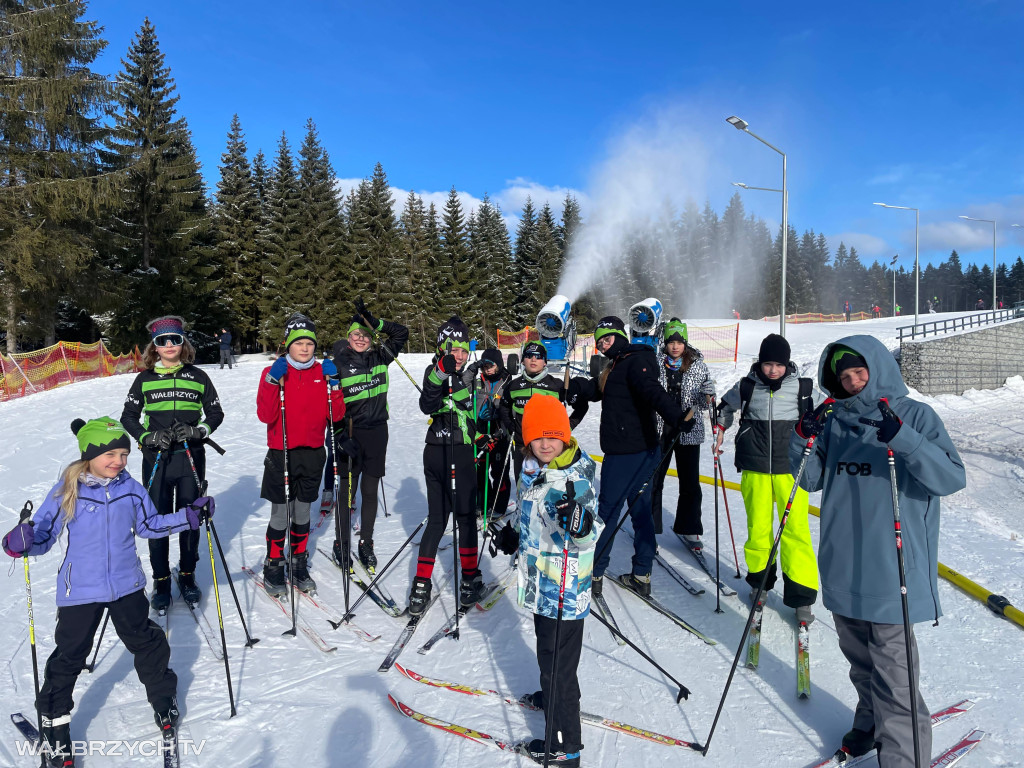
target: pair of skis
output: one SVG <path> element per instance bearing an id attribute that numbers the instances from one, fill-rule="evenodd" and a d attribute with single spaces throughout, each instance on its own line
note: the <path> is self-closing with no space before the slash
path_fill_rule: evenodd
<path id="1" fill-rule="evenodd" d="M 223 661 L 223 650 L 220 644 L 215 639 L 214 631 L 210 623 L 198 603 L 192 603 L 183 599 L 205 640 L 210 650 L 218 661 Z M 172 575 L 175 583 L 178 587 L 180 594 L 181 590 L 179 569 L 176 567 L 172 569 Z"/>
<path id="2" fill-rule="evenodd" d="M 795 664 L 797 680 L 797 697 L 803 699 L 809 698 L 811 694 L 809 626 L 806 622 L 798 621 L 796 635 L 796 659 Z M 761 599 L 758 603 L 751 617 L 751 626 L 748 635 L 746 658 L 746 667 L 755 671 L 759 664 L 760 641 L 762 629 L 763 613 L 767 598 L 767 594 L 762 594 Z"/>
<path id="3" fill-rule="evenodd" d="M 394 664 L 398 657 L 408 644 L 422 620 L 437 601 L 454 577 L 454 570 L 443 581 L 440 587 L 434 591 L 430 600 L 423 613 L 418 616 L 411 616 L 391 649 L 378 668 L 378 672 L 387 672 Z"/>
<path id="4" fill-rule="evenodd" d="M 929 768 L 951 768 L 976 747 L 987 734 L 979 729 L 972 729 L 959 740 L 931 760 Z M 866 762 L 876 756 L 876 750 L 872 749 L 862 755 L 854 756 L 841 747 L 832 757 L 815 764 L 809 768 L 835 768 L 839 766 L 847 768 Z M 974 700 L 964 699 L 932 714 L 930 720 L 932 727 L 963 715 L 975 705 Z"/>
<path id="5" fill-rule="evenodd" d="M 373 578 L 357 558 L 353 558 L 348 569 L 336 560 L 333 554 L 319 547 L 317 551 L 340 570 L 347 573 L 350 580 L 364 592 L 368 593 L 368 597 L 389 616 L 396 618 L 402 616 L 405 612 L 381 583 L 376 584 L 372 590 L 369 586 Z"/>
<path id="6" fill-rule="evenodd" d="M 514 581 L 516 574 L 515 569 L 511 568 L 488 586 L 475 607 L 482 612 L 490 610 L 511 586 Z M 456 625 L 456 617 L 454 613 L 417 652 L 421 654 L 427 654 L 442 638 L 450 636 Z M 468 608 L 459 607 L 458 610 L 460 618 L 470 612 Z"/>

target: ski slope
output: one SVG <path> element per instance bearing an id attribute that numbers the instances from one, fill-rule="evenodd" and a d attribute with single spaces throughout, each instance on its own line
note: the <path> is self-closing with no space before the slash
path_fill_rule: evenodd
<path id="1" fill-rule="evenodd" d="M 230 718 L 223 662 L 214 658 L 176 591 L 169 634 L 184 723 L 203 751 L 185 758 L 185 765 L 336 766 L 530 765 L 529 761 L 425 726 L 401 716 L 388 702 L 389 693 L 420 712 L 512 740 L 542 736 L 543 717 L 497 701 L 428 687 L 377 668 L 404 624 L 363 601 L 356 622 L 382 639 L 370 644 L 343 630 L 335 631 L 303 603 L 298 608 L 338 650 L 324 654 L 302 637 L 282 637 L 289 624 L 279 610 L 256 595 L 241 566 L 260 567 L 270 505 L 259 498 L 266 430 L 255 418 L 255 395 L 262 362 L 247 359 L 230 371 L 208 366 L 227 415 L 215 438 L 228 451 L 224 457 L 208 452 L 208 483 L 218 502 L 216 522 L 247 623 L 260 642 L 249 649 L 226 584 L 219 574 L 237 716 Z M 692 582 L 708 591 L 691 597 L 659 568 L 653 574 L 655 595 L 719 644 L 707 645 L 609 584 L 605 593 L 622 630 L 692 690 L 689 700 L 675 705 L 675 687 L 629 648 L 618 646 L 598 622 L 588 620 L 580 671 L 584 710 L 686 740 L 705 742 L 747 614 L 742 583 L 736 580 L 723 506 L 720 545 L 723 579 L 741 595 L 722 599 L 718 615 L 710 583 L 671 533 L 661 537 L 662 554 Z M 584 725 L 583 765 L 604 768 L 650 765 L 807 766 L 832 753 L 850 725 L 855 698 L 830 615 L 819 603 L 811 630 L 811 699 L 796 699 L 795 626 L 777 591 L 765 612 L 759 671 L 739 669 L 707 756 Z M 941 414 L 968 468 L 968 488 L 944 501 L 939 560 L 1020 606 L 1024 603 L 1024 380 L 1016 378 L 997 390 L 925 399 Z M 934 731 L 935 753 L 975 726 L 991 733 L 962 766 L 1024 765 L 1024 698 L 1024 631 L 940 579 L 944 616 L 937 627 L 918 625 L 924 695 L 933 711 L 968 696 L 978 701 L 972 712 Z M 0 529 L 11 529 L 26 498 L 39 502 L 77 451 L 68 426 L 74 417 L 118 416 L 132 378 L 121 376 L 81 383 L 0 405 Z M 461 641 L 443 640 L 426 656 L 415 652 L 453 610 L 450 589 L 426 617 L 399 662 L 422 675 L 521 695 L 539 688 L 532 620 L 507 594 L 488 614 L 473 613 L 462 621 Z M 426 425 L 412 383 L 393 365 L 390 400 L 391 434 L 385 491 L 390 517 L 379 515 L 375 545 L 382 565 L 427 513 L 420 455 Z M 77 686 L 71 731 L 74 739 L 111 740 L 155 738 L 152 714 L 127 652 L 108 629 L 94 674 L 83 673 Z M 0 647 L 4 716 L 20 710 L 33 719 L 33 685 L 22 562 L 10 560 L 0 575 Z M 893 348 L 901 318 L 787 327 L 794 361 L 812 376 L 823 344 L 852 332 L 871 333 Z M 55 551 L 30 561 L 40 665 L 51 651 L 55 612 L 55 576 L 62 554 Z M 777 322 L 742 321 L 739 365 L 712 365 L 720 393 L 746 371 L 764 335 L 778 330 Z M 310 564 L 324 600 L 343 606 L 340 572 L 317 554 Z M 410 549 L 385 578 L 389 589 L 403 605 L 415 565 Z M 197 576 L 204 591 L 203 610 L 217 629 L 205 536 Z M 0 765 L 32 765 L 16 748 L 17 732 L 9 723 L 0 742 Z M 584 448 L 599 454 L 597 405 L 576 432 Z M 705 552 L 715 562 L 713 491 L 704 489 Z M 79 757 L 79 765 L 154 765 L 158 757 Z M 628 571 L 631 549 L 628 535 L 617 538 L 610 573 Z M 728 492 L 738 548 L 745 538 L 743 505 L 738 492 Z M 418 381 L 429 356 L 404 354 L 402 361 Z M 451 548 L 439 553 L 435 582 L 451 568 Z M 664 491 L 668 516 L 675 505 L 675 484 L 670 478 Z M 334 525 L 327 524 L 312 545 L 330 546 Z M 484 556 L 485 577 L 495 576 L 505 564 Z M 730 452 L 722 460 L 727 480 L 738 480 Z M 128 469 L 140 477 L 140 454 L 133 450 Z M 711 453 L 704 449 L 701 473 L 712 475 Z M 693 325 L 721 325 L 729 320 L 687 319 Z M 143 565 L 149 571 L 146 544 L 138 542 Z"/>

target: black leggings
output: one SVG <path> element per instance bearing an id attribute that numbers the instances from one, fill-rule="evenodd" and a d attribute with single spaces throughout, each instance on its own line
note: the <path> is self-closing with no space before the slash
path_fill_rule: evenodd
<path id="1" fill-rule="evenodd" d="M 155 478 L 150 490 L 150 495 L 159 514 L 170 514 L 190 503 L 200 496 L 187 454 L 182 450 L 172 452 L 166 451 L 161 455 Z M 181 572 L 194 573 L 198 559 L 199 530 L 187 530 L 178 534 L 179 550 L 179 567 Z M 170 577 L 169 552 L 169 537 L 147 540 L 154 579 Z M 204 479 L 205 465 L 205 453 L 200 450 L 192 450 L 192 454 L 200 480 Z M 143 462 L 143 475 L 148 483 L 155 457 L 146 451 Z"/>
<path id="2" fill-rule="evenodd" d="M 424 449 L 423 457 L 428 507 L 428 521 L 420 544 L 417 576 L 430 577 L 438 547 L 451 513 L 451 452 L 448 445 L 428 445 Z M 459 554 L 464 564 L 472 558 L 474 571 L 478 544 L 477 528 L 474 508 L 476 491 L 476 477 L 472 446 L 458 443 L 454 448 L 456 492 L 455 510 L 458 533 Z"/>
<path id="3" fill-rule="evenodd" d="M 700 445 L 685 445 L 677 443 L 673 450 L 678 478 L 678 497 L 673 532 L 680 535 L 703 535 L 703 529 L 701 516 L 702 506 L 702 492 L 699 477 Z M 662 462 L 659 474 L 656 478 L 652 500 L 652 507 L 656 534 L 662 533 L 662 498 L 665 479 L 671 460 Z M 662 447 L 662 454 L 669 446 L 663 442 Z"/>

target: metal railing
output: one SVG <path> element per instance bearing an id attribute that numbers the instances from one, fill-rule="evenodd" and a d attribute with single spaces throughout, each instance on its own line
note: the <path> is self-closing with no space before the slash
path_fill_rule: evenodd
<path id="1" fill-rule="evenodd" d="M 988 310 L 965 316 L 901 327 L 897 328 L 899 341 L 912 340 L 919 335 L 923 338 L 930 334 L 937 335 L 949 332 L 990 325 L 1014 319 L 1015 313 L 1013 309 L 1003 309 L 994 311 Z"/>

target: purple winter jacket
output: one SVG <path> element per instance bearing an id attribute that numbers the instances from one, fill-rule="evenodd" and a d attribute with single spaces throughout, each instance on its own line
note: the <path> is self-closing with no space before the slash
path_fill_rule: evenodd
<path id="1" fill-rule="evenodd" d="M 58 607 L 94 603 L 112 602 L 145 587 L 146 580 L 136 548 L 135 537 L 161 538 L 190 528 L 184 509 L 164 516 L 158 513 L 144 487 L 125 470 L 106 485 L 88 484 L 80 480 L 75 514 L 67 529 L 66 554 L 58 572 L 56 603 Z M 35 543 L 25 554 L 42 555 L 53 547 L 65 526 L 60 503 L 62 483 L 58 483 L 49 493 L 34 517 Z"/>

